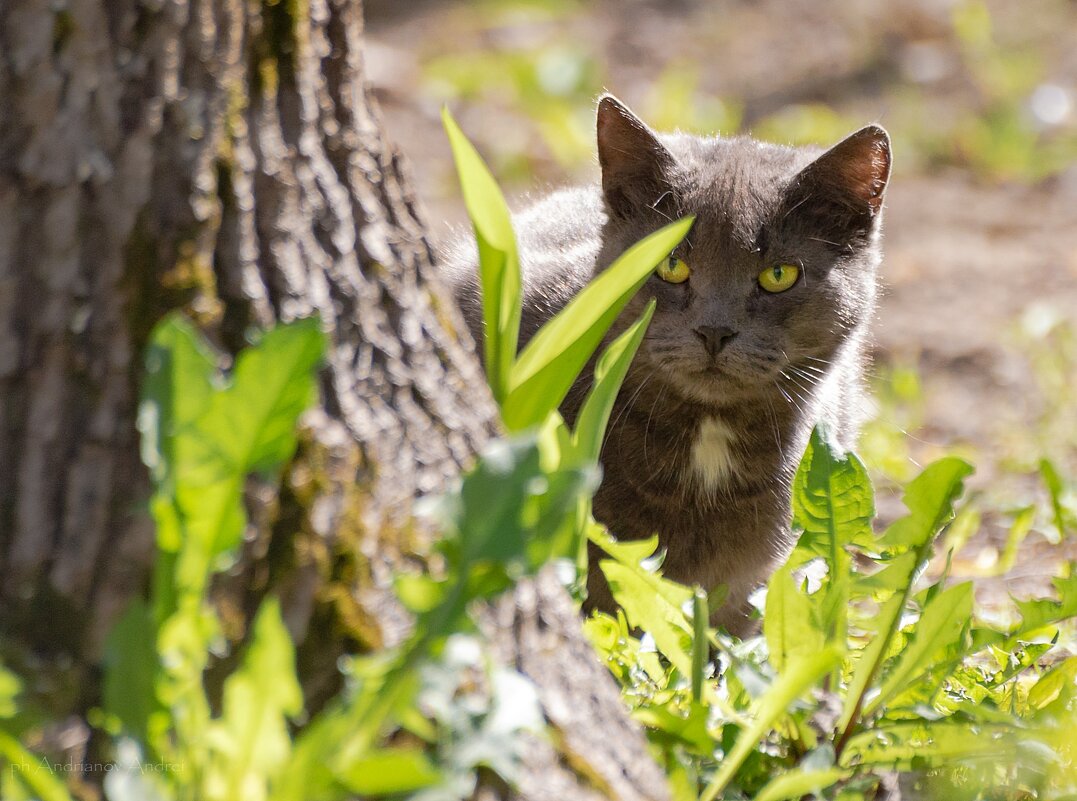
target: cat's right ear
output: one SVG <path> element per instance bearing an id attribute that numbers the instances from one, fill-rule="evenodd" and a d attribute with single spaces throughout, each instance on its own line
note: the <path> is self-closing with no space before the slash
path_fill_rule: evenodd
<path id="1" fill-rule="evenodd" d="M 613 95 L 605 94 L 599 101 L 597 115 L 597 140 L 599 161 L 602 173 L 602 187 L 610 213 L 625 218 L 645 208 L 656 208 L 668 194 L 669 188 L 667 177 L 675 162 L 671 154 L 660 142 L 654 132 Z"/>

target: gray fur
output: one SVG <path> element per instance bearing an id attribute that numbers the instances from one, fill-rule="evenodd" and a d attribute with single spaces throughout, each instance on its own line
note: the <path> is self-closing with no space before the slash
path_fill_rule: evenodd
<path id="1" fill-rule="evenodd" d="M 658 534 L 666 553 L 662 572 L 674 580 L 711 589 L 726 584 L 730 598 L 715 620 L 735 631 L 747 628 L 747 596 L 790 550 L 790 485 L 813 424 L 824 421 L 840 445 L 852 446 L 858 427 L 865 344 L 875 305 L 882 195 L 889 175 L 889 141 L 883 129 L 869 125 L 829 151 L 764 144 L 745 137 L 721 138 L 654 134 L 613 97 L 605 96 L 599 104 L 599 154 L 604 184 L 554 192 L 514 217 L 525 285 L 521 345 L 577 292 L 630 245 L 676 216 L 696 214 L 696 224 L 676 253 L 692 266 L 691 279 L 677 286 L 653 277 L 621 316 L 610 338 L 638 316 L 649 298 L 658 298 L 657 311 L 615 406 L 602 455 L 604 478 L 594 502 L 595 517 L 621 539 Z M 482 319 L 474 245 L 460 241 L 445 255 L 446 271 L 476 341 L 482 341 Z M 783 294 L 766 294 L 756 285 L 759 272 L 779 262 L 801 266 L 799 283 Z M 695 328 L 713 326 L 736 330 L 737 337 L 712 359 Z M 613 604 L 596 563 L 602 554 L 592 551 L 588 606 L 609 609 Z M 591 382 L 588 369 L 563 404 L 563 414 L 571 422 Z M 694 466 L 693 447 L 721 456 L 706 474 Z"/>

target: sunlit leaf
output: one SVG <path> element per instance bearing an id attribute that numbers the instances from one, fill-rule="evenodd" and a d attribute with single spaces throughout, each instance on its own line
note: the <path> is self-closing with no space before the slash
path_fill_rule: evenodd
<path id="1" fill-rule="evenodd" d="M 668 225 L 634 245 L 576 295 L 561 312 L 546 322 L 524 348 L 512 369 L 511 390 L 503 406 L 503 416 L 508 427 L 515 430 L 538 424 L 551 411 L 559 406 L 569 389 L 624 307 L 648 278 L 657 264 L 683 240 L 695 219 L 689 217 Z"/>
<path id="2" fill-rule="evenodd" d="M 716 774 L 700 797 L 700 801 L 714 801 L 734 776 L 737 770 L 762 738 L 787 711 L 792 703 L 814 686 L 840 662 L 842 651 L 832 646 L 828 646 L 820 651 L 803 657 L 792 663 L 756 704 L 750 714 L 753 722 L 741 732 L 734 746 L 722 761 Z"/>
<path id="3" fill-rule="evenodd" d="M 655 300 L 648 303 L 643 315 L 609 345 L 598 360 L 594 373 L 594 385 L 583 403 L 576 422 L 573 438 L 579 457 L 591 461 L 598 461 L 609 417 L 615 400 L 637 350 L 645 334 L 655 309 Z"/>
<path id="4" fill-rule="evenodd" d="M 521 277 L 515 237 L 508 208 L 500 189 L 487 167 L 446 108 L 442 115 L 461 184 L 465 205 L 474 228 L 478 246 L 484 325 L 484 361 L 489 384 L 497 401 L 504 404 L 510 387 L 510 371 L 516 355 L 521 309 Z"/>

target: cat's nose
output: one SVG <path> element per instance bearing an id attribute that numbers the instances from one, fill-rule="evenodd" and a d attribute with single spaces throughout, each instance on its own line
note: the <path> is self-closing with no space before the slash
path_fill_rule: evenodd
<path id="1" fill-rule="evenodd" d="M 737 332 L 725 326 L 701 326 L 694 329 L 695 334 L 700 338 L 709 356 L 713 359 L 737 336 Z"/>

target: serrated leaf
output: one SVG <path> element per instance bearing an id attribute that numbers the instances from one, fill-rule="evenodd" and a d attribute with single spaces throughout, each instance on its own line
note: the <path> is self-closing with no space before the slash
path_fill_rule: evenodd
<path id="1" fill-rule="evenodd" d="M 776 571 L 768 584 L 766 603 L 763 620 L 763 629 L 768 648 L 770 662 L 780 674 L 788 664 L 808 654 L 818 652 L 825 644 L 825 635 L 815 618 L 814 608 L 810 598 L 799 589 L 788 567 Z"/>
<path id="2" fill-rule="evenodd" d="M 1058 601 L 1047 599 L 1026 600 L 1015 602 L 1022 617 L 1021 623 L 1009 633 L 1011 638 L 1077 616 L 1077 571 L 1065 578 L 1056 578 L 1053 583 L 1059 597 Z M 1077 563 L 1071 563 L 1071 573 L 1074 567 Z"/>
<path id="3" fill-rule="evenodd" d="M 213 772 L 207 782 L 208 787 L 218 789 L 221 801 L 242 798 L 252 801 L 268 798 L 269 784 L 283 769 L 291 754 L 291 740 L 288 730 L 288 719 L 296 717 L 303 709 L 302 691 L 296 677 L 294 645 L 282 619 L 279 602 L 274 598 L 267 598 L 262 604 L 252 627 L 251 639 L 241 665 L 224 683 L 221 719 L 214 722 L 206 736 L 215 756 Z"/>
<path id="4" fill-rule="evenodd" d="M 691 598 L 691 590 L 664 579 L 658 574 L 610 560 L 601 560 L 599 564 L 614 598 L 624 611 L 630 625 L 646 631 L 653 637 L 660 652 L 687 678 L 692 674 L 692 657 L 685 644 L 690 640 L 692 628 L 684 613 L 684 606 Z M 672 595 L 677 601 L 670 601 Z"/>
<path id="5" fill-rule="evenodd" d="M 879 540 L 886 548 L 902 550 L 921 548 L 933 538 L 954 516 L 953 504 L 962 491 L 965 478 L 972 474 L 973 468 L 965 461 L 952 457 L 946 457 L 931 464 L 905 488 L 903 500 L 909 511 L 909 515 L 894 522 Z"/>
<path id="6" fill-rule="evenodd" d="M 870 480 L 863 464 L 853 453 L 841 453 L 829 442 L 823 429 L 816 427 L 795 476 L 793 488 L 793 527 L 801 532 L 797 547 L 801 554 L 797 561 L 803 563 L 816 556 L 826 558 L 831 565 L 838 551 L 850 544 L 870 541 L 874 504 Z"/>
<path id="7" fill-rule="evenodd" d="M 910 640 L 881 684 L 879 694 L 865 705 L 865 713 L 870 714 L 933 667 L 939 656 L 958 641 L 971 619 L 973 602 L 972 583 L 966 582 L 942 591 L 926 605 L 912 632 Z"/>
<path id="8" fill-rule="evenodd" d="M 1028 703 L 1033 709 L 1042 710 L 1056 701 L 1061 697 L 1069 699 L 1077 692 L 1077 655 L 1066 659 L 1042 675 L 1028 693 Z"/>
<path id="9" fill-rule="evenodd" d="M 325 341 L 317 320 L 309 319 L 275 327 L 238 356 L 233 374 L 226 381 L 189 323 L 178 315 L 169 316 L 154 330 L 147 353 L 142 409 L 143 450 L 155 475 L 156 493 L 151 505 L 158 527 L 158 547 L 177 556 L 165 562 L 172 574 L 156 570 L 155 586 L 158 620 L 171 613 L 179 593 L 201 594 L 218 558 L 238 545 L 247 519 L 240 499 L 243 482 L 250 471 L 266 471 L 288 458 L 296 447 L 295 420 L 315 399 L 314 369 L 320 360 Z"/>
<path id="10" fill-rule="evenodd" d="M 548 413 L 560 405 L 575 380 L 625 306 L 648 278 L 657 264 L 683 240 L 695 219 L 689 217 L 667 225 L 634 245 L 576 295 L 556 316 L 546 322 L 528 343 L 513 366 L 509 394 L 502 407 L 505 423 L 513 431 L 539 424 Z"/>
<path id="11" fill-rule="evenodd" d="M 820 624 L 826 637 L 838 643 L 845 643 L 852 568 L 848 545 L 870 541 L 874 502 L 870 480 L 863 464 L 853 453 L 842 454 L 828 440 L 824 429 L 816 426 L 794 479 L 793 492 L 793 527 L 801 532 L 796 548 L 788 563 L 794 567 L 821 556 L 827 563 L 827 579 L 817 601 L 821 615 Z"/>
<path id="12" fill-rule="evenodd" d="M 755 703 L 751 713 L 752 723 L 742 730 L 735 744 L 722 761 L 716 774 L 700 797 L 700 801 L 714 801 L 729 783 L 745 760 L 780 717 L 786 714 L 791 704 L 799 698 L 810 688 L 814 686 L 839 663 L 842 651 L 833 646 L 828 646 L 819 652 L 805 656 L 788 666 L 787 671 L 778 678 L 762 698 Z"/>

